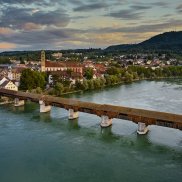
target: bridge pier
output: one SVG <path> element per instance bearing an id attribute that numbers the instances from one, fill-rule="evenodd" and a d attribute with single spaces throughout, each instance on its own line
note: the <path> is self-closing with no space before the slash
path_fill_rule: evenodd
<path id="1" fill-rule="evenodd" d="M 25 103 L 25 101 L 23 100 L 18 99 L 20 98 L 15 98 L 14 101 L 14 106 L 16 107 L 23 106 Z"/>
<path id="2" fill-rule="evenodd" d="M 41 100 L 39 100 L 40 108 L 40 113 L 45 113 L 51 111 L 51 106 L 50 105 L 46 106 L 45 102 Z"/>
<path id="3" fill-rule="evenodd" d="M 148 129 L 145 123 L 139 122 L 138 123 L 138 128 L 137 132 L 138 134 L 143 135 L 147 133 L 148 131 Z"/>
<path id="4" fill-rule="evenodd" d="M 107 116 L 103 115 L 101 117 L 101 121 L 100 126 L 104 128 L 104 127 L 108 127 L 112 125 L 112 119 Z"/>
<path id="5" fill-rule="evenodd" d="M 70 109 L 68 110 L 69 114 L 68 112 L 68 117 L 70 120 L 75 119 L 79 117 L 79 112 L 76 111 L 76 112 L 72 109 Z"/>

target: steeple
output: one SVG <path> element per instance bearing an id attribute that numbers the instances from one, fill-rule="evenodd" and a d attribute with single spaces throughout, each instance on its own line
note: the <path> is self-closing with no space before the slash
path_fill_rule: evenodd
<path id="1" fill-rule="evenodd" d="M 45 51 L 43 49 L 41 52 L 41 71 L 44 72 L 45 72 Z"/>

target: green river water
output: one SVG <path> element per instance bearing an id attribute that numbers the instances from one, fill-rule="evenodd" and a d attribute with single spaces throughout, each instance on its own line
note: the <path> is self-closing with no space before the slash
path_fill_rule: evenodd
<path id="1" fill-rule="evenodd" d="M 80 113 L 79 119 L 70 122 L 67 117 L 68 114 L 66 110 L 53 107 L 50 113 L 42 114 L 39 113 L 39 105 L 34 103 L 26 103 L 24 107 L 16 108 L 11 105 L 0 106 L 0 182 L 145 182 L 182 182 L 182 131 L 170 128 L 166 128 L 158 126 L 149 126 L 150 132 L 144 136 L 138 136 L 136 133 L 137 125 L 129 121 L 114 119 L 112 127 L 105 129 L 100 129 L 100 118 L 94 115 L 84 113 Z M 103 90 L 70 95 L 69 97 L 85 101 L 118 105 L 141 108 L 182 114 L 182 79 L 172 80 L 150 81 L 143 81 L 114 87 Z"/>

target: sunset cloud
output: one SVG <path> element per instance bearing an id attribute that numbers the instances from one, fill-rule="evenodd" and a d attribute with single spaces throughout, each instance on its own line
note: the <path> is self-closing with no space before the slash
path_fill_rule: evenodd
<path id="1" fill-rule="evenodd" d="M 139 42 L 159 33 L 176 29 L 178 30 L 182 30 L 182 22 L 181 17 L 182 9 L 182 5 L 179 0 L 175 0 L 172 2 L 169 0 L 148 1 L 142 0 L 135 1 L 131 0 L 66 0 L 68 1 L 58 0 L 0 0 L 0 39 L 1 51 L 5 50 L 40 49 L 57 49 L 62 48 L 66 49 L 77 48 L 99 47 L 104 48 L 113 44 L 128 43 Z"/>
<path id="2" fill-rule="evenodd" d="M 1 27 L 0 28 L 0 35 L 6 35 L 14 33 L 13 32 L 13 30 L 9 28 Z"/>
<path id="3" fill-rule="evenodd" d="M 2 42 L 0 44 L 0 49 L 4 49 L 2 50 L 7 49 L 12 49 L 16 48 L 16 45 L 12 43 Z"/>

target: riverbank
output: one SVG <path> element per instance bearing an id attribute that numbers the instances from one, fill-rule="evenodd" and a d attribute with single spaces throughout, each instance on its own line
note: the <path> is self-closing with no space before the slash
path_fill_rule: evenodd
<path id="1" fill-rule="evenodd" d="M 149 80 L 153 81 L 157 80 L 172 79 L 182 79 L 182 77 L 159 77 L 155 78 L 145 78 L 141 79 L 143 78 L 138 79 L 134 79 L 131 81 L 122 81 L 118 83 L 115 83 L 111 85 L 105 85 L 104 87 L 95 89 L 94 90 L 104 90 L 106 88 L 113 88 L 111 87 L 116 86 L 128 84 L 140 81 L 148 80 L 151 81 Z M 83 93 L 88 91 L 92 91 L 93 89 L 88 89 L 86 90 L 77 90 L 66 92 L 61 94 L 61 96 L 64 96 L 77 93 L 82 93 L 83 91 Z M 45 94 L 49 95 L 48 93 Z M 56 96 L 55 94 L 54 96 Z"/>
<path id="2" fill-rule="evenodd" d="M 0 101 L 0 105 L 5 105 L 14 103 L 14 101 Z"/>

